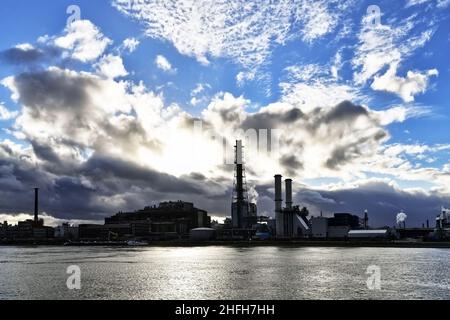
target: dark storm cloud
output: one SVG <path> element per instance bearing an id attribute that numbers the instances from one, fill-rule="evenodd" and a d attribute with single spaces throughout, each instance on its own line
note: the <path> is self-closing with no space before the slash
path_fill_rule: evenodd
<path id="1" fill-rule="evenodd" d="M 82 120 L 89 107 L 89 96 L 87 92 L 88 88 L 98 88 L 97 84 L 94 78 L 79 76 L 69 76 L 64 72 L 52 70 L 23 73 L 15 77 L 15 84 L 20 95 L 19 102 L 24 105 L 33 110 L 36 117 L 38 117 L 40 109 L 45 109 L 46 111 L 59 110 L 65 110 L 70 111 L 74 120 Z M 78 121 L 77 125 L 83 124 Z"/>
<path id="2" fill-rule="evenodd" d="M 33 148 L 35 155 L 42 160 L 49 162 L 54 166 L 59 166 L 61 165 L 61 161 L 57 154 L 54 151 L 50 146 L 41 144 L 36 141 L 31 141 L 31 144 Z"/>
<path id="3" fill-rule="evenodd" d="M 26 50 L 19 48 L 11 48 L 0 53 L 0 61 L 10 64 L 19 64 L 35 62 L 41 59 L 45 56 L 41 50 L 35 49 L 30 49 Z"/>
<path id="4" fill-rule="evenodd" d="M 189 175 L 189 177 L 195 180 L 201 181 L 205 181 L 206 179 L 206 178 L 203 174 L 195 172 Z"/>
<path id="5" fill-rule="evenodd" d="M 176 193 L 180 192 L 188 194 L 205 192 L 201 184 L 193 184 L 176 178 L 176 177 L 147 168 L 142 167 L 117 159 L 94 156 L 81 168 L 81 173 L 96 180 L 100 179 L 105 180 L 112 178 L 118 178 L 121 182 L 131 182 L 140 184 L 142 186 L 147 186 L 158 192 L 165 193 Z"/>
<path id="6" fill-rule="evenodd" d="M 242 127 L 244 130 L 251 129 L 259 130 L 260 129 L 275 129 L 287 124 L 291 124 L 305 117 L 305 115 L 299 108 L 293 108 L 287 112 L 279 113 L 270 113 L 266 112 L 253 114 L 248 116 L 242 123 Z"/>
<path id="7" fill-rule="evenodd" d="M 336 147 L 332 153 L 330 158 L 326 162 L 326 166 L 330 169 L 337 169 L 341 165 L 349 163 L 363 155 L 363 149 L 361 148 L 365 143 L 372 142 L 376 143 L 380 142 L 387 137 L 387 133 L 383 129 L 379 129 L 377 133 L 368 137 L 363 136 L 357 139 L 357 141 L 348 144 L 344 146 L 340 146 Z"/>
<path id="8" fill-rule="evenodd" d="M 280 163 L 285 169 L 289 175 L 295 175 L 296 171 L 303 168 L 303 165 L 301 161 L 294 155 L 286 155 L 281 157 L 280 162 Z"/>
<path id="9" fill-rule="evenodd" d="M 368 111 L 364 107 L 356 105 L 349 101 L 345 101 L 332 108 L 329 112 L 324 115 L 323 121 L 328 124 L 335 122 L 342 121 L 350 121 L 357 117 L 362 116 L 368 117 L 369 115 Z"/>
<path id="10" fill-rule="evenodd" d="M 288 111 L 264 111 L 254 114 L 248 115 L 241 125 L 244 130 L 253 129 L 281 129 L 282 134 L 280 142 L 282 146 L 290 147 L 292 153 L 300 154 L 307 143 L 316 141 L 318 145 L 322 145 L 328 149 L 329 157 L 322 160 L 325 167 L 332 169 L 337 169 L 365 155 L 367 146 L 377 146 L 389 136 L 383 127 L 379 125 L 379 120 L 364 107 L 356 105 L 349 101 L 344 101 L 331 108 L 317 108 L 305 114 L 300 109 L 294 108 Z M 294 154 L 288 154 L 281 157 L 280 164 L 292 174 L 298 169 L 303 169 L 303 164 Z M 359 118 L 366 126 L 368 130 L 352 130 Z M 298 130 L 298 135 L 289 138 L 289 134 Z M 271 140 L 269 139 L 269 149 Z"/>
<path id="11" fill-rule="evenodd" d="M 439 214 L 441 206 L 450 204 L 450 197 L 446 197 L 438 194 L 428 194 L 420 192 L 408 192 L 397 189 L 386 183 L 380 182 L 371 182 L 354 189 L 347 189 L 332 191 L 318 191 L 322 199 L 326 199 L 326 201 L 318 201 L 318 198 L 313 198 L 306 192 L 302 191 L 297 195 L 297 199 L 321 209 L 328 213 L 337 212 L 348 212 L 357 214 L 361 216 L 366 208 L 369 212 L 372 227 L 378 227 L 386 225 L 393 226 L 395 223 L 396 214 L 403 210 L 408 214 L 407 224 L 410 226 L 420 226 L 428 219 L 434 227 L 434 218 Z"/>
<path id="12" fill-rule="evenodd" d="M 25 47 L 17 46 L 0 52 L 0 62 L 5 64 L 21 66 L 25 67 L 29 66 L 38 65 L 41 63 L 55 61 L 61 59 L 62 50 L 58 48 L 47 43 L 48 44 L 38 44 L 34 46 Z"/>
<path id="13" fill-rule="evenodd" d="M 93 147 L 100 150 L 105 147 L 106 143 L 112 141 L 123 148 L 123 152 L 131 152 L 139 145 L 159 152 L 162 147 L 162 142 L 156 138 L 149 139 L 141 123 L 134 117 L 124 117 L 119 124 L 111 122 L 111 115 L 104 109 L 96 105 L 97 101 L 93 99 L 92 95 L 105 89 L 105 87 L 114 84 L 92 76 L 71 73 L 60 69 L 52 69 L 43 71 L 22 73 L 14 78 L 14 84 L 19 95 L 19 102 L 25 106 L 25 110 L 32 118 L 43 122 L 54 123 L 58 125 L 64 125 L 64 138 L 58 137 L 57 143 L 75 147 L 84 148 L 85 134 L 90 134 Z M 38 146 L 33 145 L 39 151 L 44 151 L 44 148 L 53 148 L 52 141 L 40 141 Z M 45 154 L 49 156 L 49 149 Z"/>
<path id="14" fill-rule="evenodd" d="M 198 175 L 182 178 L 177 178 L 168 174 L 162 173 L 117 159 L 94 156 L 80 168 L 72 167 L 72 175 L 63 175 L 57 176 L 43 171 L 41 167 L 33 167 L 12 158 L 0 158 L 0 213 L 32 213 L 33 203 L 32 188 L 37 187 L 41 188 L 41 198 L 40 205 L 41 211 L 46 212 L 57 218 L 66 219 L 98 220 L 122 210 L 136 210 L 155 202 L 173 200 L 194 201 L 198 207 L 209 209 L 213 213 L 223 212 L 227 209 L 229 197 L 224 196 L 229 192 L 226 187 L 218 193 L 211 190 L 218 187 L 217 183 L 208 180 Z"/>

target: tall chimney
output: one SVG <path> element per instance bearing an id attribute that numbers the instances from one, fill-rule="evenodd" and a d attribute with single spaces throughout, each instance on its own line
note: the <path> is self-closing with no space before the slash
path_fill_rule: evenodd
<path id="1" fill-rule="evenodd" d="M 283 202 L 282 195 L 282 176 L 280 175 L 276 175 L 275 178 L 275 211 L 277 212 L 281 212 L 282 210 L 282 200 Z"/>
<path id="2" fill-rule="evenodd" d="M 282 204 L 283 199 L 282 198 L 282 176 L 280 175 L 276 175 L 275 178 L 275 207 L 276 225 L 276 229 L 277 237 L 280 237 L 284 235 L 283 228 L 284 223 L 283 219 Z"/>
<path id="3" fill-rule="evenodd" d="M 37 223 L 39 219 L 38 214 L 39 216 L 39 188 L 35 188 L 35 198 L 34 215 L 34 222 Z"/>
<path id="4" fill-rule="evenodd" d="M 426 223 L 427 227 L 428 229 L 429 227 L 429 221 L 428 219 Z"/>
<path id="5" fill-rule="evenodd" d="M 285 181 L 285 185 L 286 191 L 285 189 L 286 197 L 286 207 L 288 210 L 292 210 L 292 203 L 293 205 L 292 198 L 292 179 L 286 179 Z"/>

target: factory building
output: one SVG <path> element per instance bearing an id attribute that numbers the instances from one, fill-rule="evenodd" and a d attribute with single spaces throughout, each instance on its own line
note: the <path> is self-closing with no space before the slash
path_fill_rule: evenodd
<path id="1" fill-rule="evenodd" d="M 45 240 L 50 239 L 54 237 L 54 229 L 50 227 L 44 225 L 44 220 L 39 218 L 39 189 L 35 187 L 34 192 L 34 219 L 32 220 L 19 221 L 17 226 L 9 226 L 6 220 L 0 227 L 0 239 L 13 240 Z"/>
<path id="2" fill-rule="evenodd" d="M 382 229 L 380 230 L 350 230 L 348 234 L 348 238 L 351 239 L 369 240 L 376 239 L 387 239 L 390 237 L 390 233 L 388 229 Z"/>
<path id="3" fill-rule="evenodd" d="M 442 207 L 441 212 L 436 218 L 436 229 L 439 230 L 450 229 L 450 209 L 445 209 L 447 208 Z"/>
<path id="4" fill-rule="evenodd" d="M 286 197 L 285 208 L 283 208 L 282 188 L 282 175 L 275 175 L 275 199 L 276 233 L 276 237 L 280 239 L 285 238 L 302 238 L 310 235 L 310 227 L 307 218 L 309 214 L 308 210 L 304 207 L 301 211 L 299 206 L 293 206 L 292 187 L 292 179 L 285 179 L 285 195 Z"/>
<path id="5" fill-rule="evenodd" d="M 69 240 L 74 240 L 79 238 L 79 228 L 68 223 L 63 223 L 62 225 L 55 228 L 54 236 L 57 238 Z"/>
<path id="6" fill-rule="evenodd" d="M 190 233 L 190 240 L 195 241 L 210 241 L 215 240 L 217 236 L 217 232 L 215 229 L 209 228 L 195 228 L 197 229 L 192 229 Z"/>
<path id="7" fill-rule="evenodd" d="M 328 238 L 335 239 L 343 239 L 347 238 L 350 230 L 357 229 L 361 229 L 360 219 L 358 216 L 347 213 L 335 213 L 333 217 L 328 219 Z"/>
<path id="8" fill-rule="evenodd" d="M 177 202 L 164 202 L 159 204 L 159 206 L 147 207 L 142 210 L 127 213 L 121 212 L 111 217 L 105 219 L 105 225 L 88 225 L 84 224 L 79 226 L 79 235 L 80 239 L 102 239 L 141 238 L 159 240 L 173 238 L 188 237 L 191 229 L 211 227 L 211 220 L 206 211 L 196 208 L 193 203 L 179 201 Z"/>
<path id="9" fill-rule="evenodd" d="M 312 238 L 319 239 L 326 239 L 328 236 L 328 218 L 322 217 L 312 217 L 310 220 L 311 230 L 311 234 Z"/>

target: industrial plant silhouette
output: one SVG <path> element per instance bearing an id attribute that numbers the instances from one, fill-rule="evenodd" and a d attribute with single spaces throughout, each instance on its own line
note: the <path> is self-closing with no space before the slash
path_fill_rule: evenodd
<path id="1" fill-rule="evenodd" d="M 311 216 L 307 208 L 293 203 L 293 179 L 285 179 L 285 195 L 283 207 L 283 176 L 278 174 L 274 177 L 275 196 L 274 201 L 274 218 L 258 215 L 257 204 L 250 201 L 246 178 L 246 169 L 244 161 L 244 147 L 242 141 L 238 140 L 235 146 L 234 181 L 231 205 L 231 218 L 226 218 L 224 222 L 213 221 L 206 211 L 198 208 L 192 203 L 181 201 L 165 202 L 133 212 L 120 212 L 105 219 L 104 224 L 81 224 L 76 226 L 65 223 L 55 228 L 46 226 L 43 219 L 39 219 L 39 188 L 34 188 L 34 219 L 19 222 L 14 226 L 5 221 L 0 227 L 0 243 L 5 244 L 25 243 L 79 245 L 145 245 L 153 243 L 172 241 L 179 243 L 197 243 L 203 241 L 214 243 L 221 242 L 252 241 L 256 243 L 263 243 L 267 241 L 309 243 L 324 241 L 338 241 L 342 243 L 388 243 L 393 244 L 400 239 L 411 239 L 415 242 L 419 241 L 431 243 L 450 239 L 450 229 L 449 210 L 443 208 L 437 217 L 435 227 L 430 227 L 429 221 L 421 228 L 406 228 L 404 220 L 391 228 L 372 229 L 369 225 L 369 214 L 366 209 L 362 217 L 349 213 L 335 213 L 333 217 Z"/>

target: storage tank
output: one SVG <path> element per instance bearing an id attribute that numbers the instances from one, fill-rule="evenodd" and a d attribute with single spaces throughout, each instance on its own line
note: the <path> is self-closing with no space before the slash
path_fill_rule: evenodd
<path id="1" fill-rule="evenodd" d="M 192 229 L 190 232 L 190 240 L 195 241 L 207 241 L 214 240 L 216 237 L 216 230 L 211 228 L 195 228 L 197 229 Z"/>

